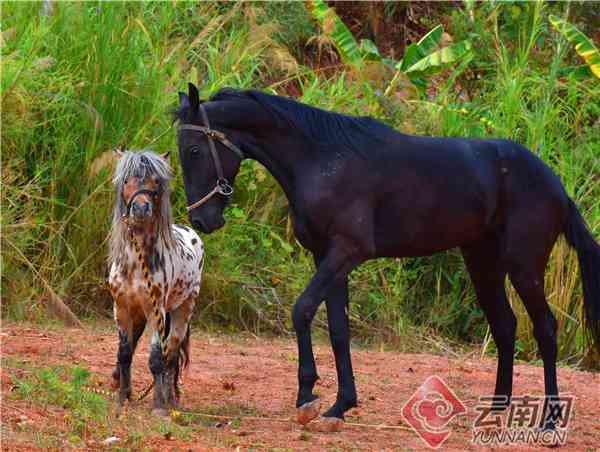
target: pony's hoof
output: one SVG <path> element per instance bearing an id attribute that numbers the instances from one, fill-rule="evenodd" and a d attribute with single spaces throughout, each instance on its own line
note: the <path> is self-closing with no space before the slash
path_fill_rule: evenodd
<path id="1" fill-rule="evenodd" d="M 306 425 L 307 424 L 318 416 L 320 411 L 320 399 L 318 398 L 310 402 L 304 404 L 297 408 L 297 422 L 302 425 Z"/>
<path id="2" fill-rule="evenodd" d="M 323 433 L 332 433 L 341 431 L 344 423 L 343 419 L 335 417 L 321 417 L 318 422 L 316 426 L 316 430 Z"/>
<path id="3" fill-rule="evenodd" d="M 167 417 L 169 416 L 169 412 L 167 409 L 163 408 L 153 408 L 151 414 L 154 416 Z"/>

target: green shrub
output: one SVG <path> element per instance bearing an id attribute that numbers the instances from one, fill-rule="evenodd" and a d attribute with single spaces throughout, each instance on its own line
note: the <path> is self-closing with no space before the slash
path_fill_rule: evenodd
<path id="1" fill-rule="evenodd" d="M 40 16 L 41 3 L 3 3 L 2 95 L 2 313 L 14 319 L 44 319 L 45 285 L 51 286 L 80 316 L 110 316 L 111 299 L 106 288 L 106 244 L 114 195 L 110 184 L 111 150 L 118 145 L 134 148 L 175 149 L 175 135 L 169 112 L 189 80 L 198 83 L 205 98 L 223 86 L 260 89 L 282 94 L 291 83 L 300 92 L 299 99 L 311 105 L 357 115 L 371 115 L 404 132 L 450 136 L 514 138 L 538 153 L 560 176 L 570 196 L 574 197 L 596 238 L 600 235 L 599 137 L 600 89 L 597 80 L 576 77 L 564 69 L 577 64 L 578 54 L 548 23 L 548 13 L 564 18 L 569 5 L 538 3 L 474 3 L 472 13 L 456 7 L 445 30 L 458 42 L 467 39 L 473 43 L 472 58 L 430 79 L 426 101 L 399 85 L 383 94 L 369 71 L 344 66 L 335 71 L 315 71 L 301 65 L 304 44 L 317 30 L 302 4 L 248 3 L 56 3 L 53 16 Z M 205 237 L 207 255 L 198 319 L 206 327 L 290 333 L 290 307 L 313 273 L 312 257 L 294 240 L 285 197 L 273 178 L 257 162 L 245 161 L 238 179 L 234 199 L 226 215 L 228 224 L 222 231 Z M 367 263 L 351 274 L 351 321 L 360 338 L 376 340 L 399 338 L 403 347 L 422 350 L 429 337 L 445 336 L 446 340 L 481 343 L 489 334 L 458 251 L 453 250 L 433 256 L 414 259 L 384 259 Z M 573 253 L 561 242 L 553 253 L 546 276 L 547 296 L 560 322 L 559 358 L 577 363 L 587 352 L 581 336 L 581 295 L 577 265 Z M 525 312 L 511 288 L 510 297 L 519 319 L 519 358 L 534 359 L 537 349 Z M 176 222 L 187 222 L 179 165 L 173 156 L 175 172 L 173 200 Z M 576 24 L 583 31 L 581 9 Z M 325 325 L 320 312 L 316 327 Z"/>

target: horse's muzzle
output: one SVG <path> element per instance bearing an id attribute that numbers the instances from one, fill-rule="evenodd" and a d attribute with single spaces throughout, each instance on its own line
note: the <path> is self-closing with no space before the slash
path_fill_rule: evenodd
<path id="1" fill-rule="evenodd" d="M 202 233 L 209 234 L 223 227 L 225 223 L 223 218 L 218 218 L 214 221 L 208 222 L 199 217 L 192 219 L 192 226 L 198 231 Z"/>
<path id="2" fill-rule="evenodd" d="M 131 209 L 130 216 L 136 221 L 143 221 L 148 217 L 152 217 L 152 208 L 149 202 L 138 203 L 136 202 L 132 204 Z"/>

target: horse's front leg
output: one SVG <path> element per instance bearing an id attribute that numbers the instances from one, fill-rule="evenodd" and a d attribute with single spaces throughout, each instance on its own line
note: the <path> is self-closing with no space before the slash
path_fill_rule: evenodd
<path id="1" fill-rule="evenodd" d="M 131 395 L 131 365 L 134 353 L 139 339 L 143 333 L 145 326 L 145 320 L 143 316 L 132 316 L 126 306 L 116 309 L 116 318 L 118 326 L 119 342 L 117 356 L 117 363 L 112 375 L 113 379 L 113 387 L 119 387 L 119 402 L 122 406 L 125 401 L 129 399 Z"/>
<path id="2" fill-rule="evenodd" d="M 190 357 L 190 322 L 195 304 L 193 297 L 186 300 L 170 313 L 170 327 L 167 346 L 171 358 L 167 360 L 174 368 L 174 372 L 172 384 L 172 407 L 178 406 L 180 393 L 178 385 L 182 370 L 186 368 L 189 363 Z"/>
<path id="3" fill-rule="evenodd" d="M 304 425 L 319 415 L 319 398 L 312 392 L 318 377 L 311 340 L 311 323 L 318 308 L 331 288 L 338 282 L 343 281 L 354 266 L 347 252 L 341 247 L 333 247 L 324 259 L 318 260 L 317 271 L 304 291 L 294 305 L 292 316 L 293 324 L 296 332 L 299 357 L 298 380 L 299 387 L 296 405 L 298 410 L 297 415 L 298 422 Z"/>
<path id="4" fill-rule="evenodd" d="M 150 370 L 153 376 L 154 384 L 153 410 L 152 414 L 164 416 L 168 415 L 168 409 L 172 407 L 173 398 L 172 394 L 174 371 L 175 365 L 172 358 L 166 359 L 162 349 L 158 331 L 155 330 L 152 336 L 150 348 L 149 365 Z"/>
<path id="5" fill-rule="evenodd" d="M 166 350 L 162 350 L 158 332 L 153 333 L 149 365 L 154 378 L 154 392 L 153 413 L 159 415 L 167 415 L 169 409 L 176 408 L 178 403 L 178 381 L 182 365 L 186 366 L 189 359 L 189 325 L 195 302 L 191 299 L 181 304 L 177 309 L 167 314 L 168 336 L 166 342 Z"/>

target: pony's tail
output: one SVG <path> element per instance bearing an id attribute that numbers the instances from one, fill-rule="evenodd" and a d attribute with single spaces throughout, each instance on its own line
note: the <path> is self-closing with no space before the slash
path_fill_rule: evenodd
<path id="1" fill-rule="evenodd" d="M 574 202 L 569 198 L 568 216 L 564 232 L 567 242 L 577 251 L 583 287 L 585 316 L 584 330 L 588 336 L 592 337 L 599 351 L 600 349 L 600 245 L 595 241 Z"/>
<path id="2" fill-rule="evenodd" d="M 190 326 L 188 323 L 186 334 L 182 342 L 180 347 L 179 358 L 179 367 L 183 370 L 188 367 L 190 360 Z"/>
<path id="3" fill-rule="evenodd" d="M 175 393 L 178 400 L 181 394 L 179 385 L 182 372 L 184 370 L 188 367 L 190 360 L 190 325 L 188 324 L 186 333 L 184 338 L 180 346 L 178 359 L 176 369 L 175 367 L 174 385 Z"/>

